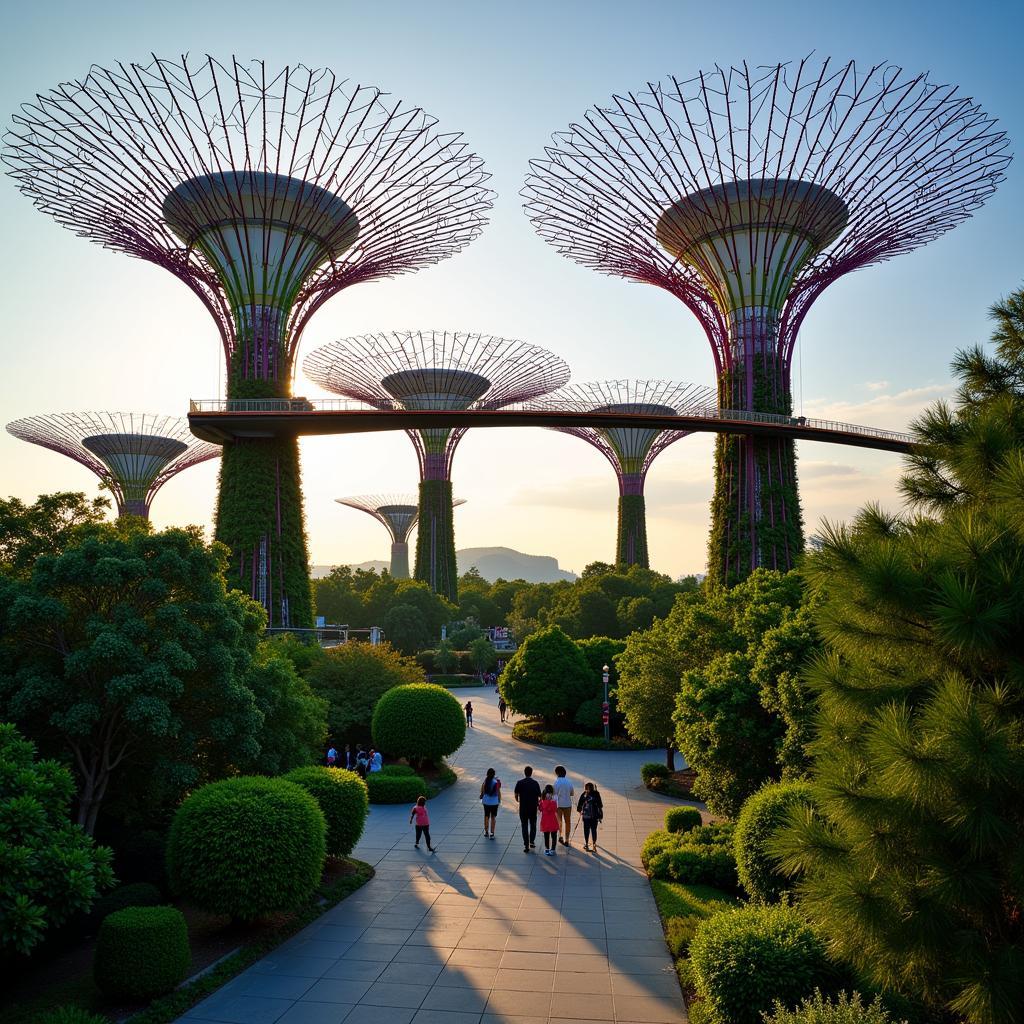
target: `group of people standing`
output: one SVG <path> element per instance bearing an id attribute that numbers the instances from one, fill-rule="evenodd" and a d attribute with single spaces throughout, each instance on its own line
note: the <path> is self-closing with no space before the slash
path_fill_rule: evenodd
<path id="1" fill-rule="evenodd" d="M 342 756 L 337 750 L 333 741 L 329 741 L 325 762 L 328 767 L 342 767 L 356 772 L 361 778 L 365 778 L 367 774 L 380 771 L 383 766 L 383 760 L 381 752 L 371 748 L 365 750 L 358 744 L 354 755 L 350 745 L 346 744 Z"/>
<path id="2" fill-rule="evenodd" d="M 555 781 L 543 787 L 533 776 L 533 767 L 526 766 L 521 779 L 515 785 L 513 793 L 518 808 L 525 854 L 535 849 L 538 823 L 544 840 L 544 855 L 556 856 L 558 844 L 569 848 L 572 837 L 572 812 L 574 804 L 584 828 L 584 850 L 596 850 L 598 825 L 603 819 L 602 799 L 594 783 L 587 781 L 579 797 L 564 765 L 559 765 L 554 769 Z M 484 814 L 484 835 L 494 840 L 497 811 L 501 803 L 501 781 L 496 778 L 495 769 L 489 768 L 481 787 L 480 796 Z"/>

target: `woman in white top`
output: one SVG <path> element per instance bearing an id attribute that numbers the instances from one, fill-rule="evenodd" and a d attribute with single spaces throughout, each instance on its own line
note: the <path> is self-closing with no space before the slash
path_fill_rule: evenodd
<path id="1" fill-rule="evenodd" d="M 496 814 L 501 801 L 501 781 L 495 777 L 495 768 L 489 768 L 481 787 L 480 798 L 483 806 L 484 822 L 484 835 L 491 839 L 495 839 Z"/>

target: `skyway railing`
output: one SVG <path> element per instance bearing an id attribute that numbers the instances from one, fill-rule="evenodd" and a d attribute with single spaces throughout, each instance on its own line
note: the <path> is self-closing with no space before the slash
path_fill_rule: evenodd
<path id="1" fill-rule="evenodd" d="M 338 398 L 319 399 L 291 398 L 191 400 L 190 414 L 287 414 L 382 412 L 407 413 L 411 411 L 453 412 L 451 404 L 443 400 L 417 400 L 416 409 L 412 410 L 396 401 L 381 401 L 373 405 L 358 401 Z M 687 419 L 754 423 L 828 432 L 839 432 L 904 444 L 912 444 L 915 438 L 909 433 L 850 423 L 806 417 L 708 407 L 690 407 L 679 412 L 680 429 L 685 429 Z M 612 414 L 611 410 L 597 408 L 589 403 L 543 398 L 491 408 L 485 402 L 474 409 L 484 412 L 578 414 L 595 417 L 603 413 Z"/>

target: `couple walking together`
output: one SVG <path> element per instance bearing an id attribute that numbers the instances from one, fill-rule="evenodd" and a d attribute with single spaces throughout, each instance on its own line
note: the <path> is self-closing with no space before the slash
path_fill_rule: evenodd
<path id="1" fill-rule="evenodd" d="M 540 813 L 540 830 L 544 837 L 545 855 L 555 856 L 559 842 L 568 848 L 571 838 L 571 819 L 575 789 L 564 766 L 555 767 L 555 782 L 542 788 L 533 777 L 533 770 L 531 766 L 524 767 L 524 777 L 516 783 L 514 794 L 519 810 L 525 853 L 534 849 Z M 597 849 L 597 828 L 604 815 L 600 794 L 593 783 L 588 782 L 575 805 L 584 824 L 585 850 Z M 493 840 L 497 811 L 500 801 L 501 784 L 492 768 L 488 770 L 480 795 L 484 811 L 484 834 Z"/>

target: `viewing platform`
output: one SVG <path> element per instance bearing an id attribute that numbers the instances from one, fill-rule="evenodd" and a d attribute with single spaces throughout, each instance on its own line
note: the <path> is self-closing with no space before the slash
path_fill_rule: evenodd
<path id="1" fill-rule="evenodd" d="M 348 399 L 309 399 L 298 397 L 286 399 L 212 399 L 191 401 L 187 422 L 198 438 L 220 444 L 243 438 L 356 433 L 410 429 L 512 427 L 640 427 L 653 429 L 786 437 L 901 453 L 911 452 L 914 442 L 912 434 L 873 427 L 814 418 L 711 408 L 694 408 L 681 415 L 615 411 L 595 412 L 583 403 L 538 399 L 496 408 L 457 409 L 431 408 L 404 409 L 397 401 L 374 406 Z"/>

